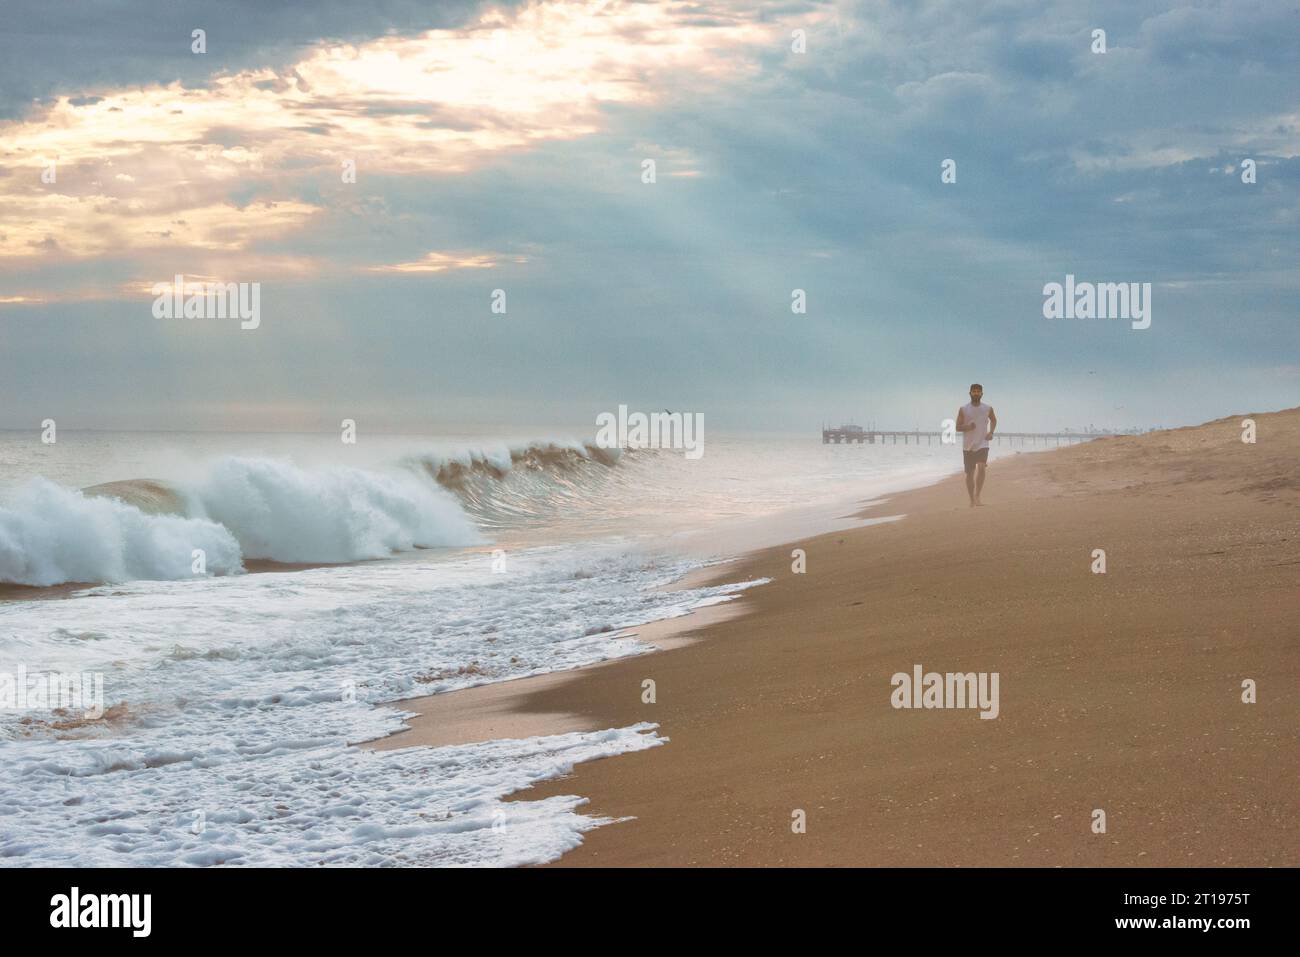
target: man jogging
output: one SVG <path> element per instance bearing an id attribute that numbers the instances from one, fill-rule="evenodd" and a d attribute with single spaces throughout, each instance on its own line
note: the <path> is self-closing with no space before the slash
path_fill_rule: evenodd
<path id="1" fill-rule="evenodd" d="M 982 506 L 980 496 L 984 482 L 990 442 L 996 428 L 997 419 L 992 407 L 982 402 L 983 389 L 979 383 L 970 385 L 970 402 L 959 409 L 956 425 L 956 431 L 963 433 L 963 454 L 966 482 L 971 507 Z"/>

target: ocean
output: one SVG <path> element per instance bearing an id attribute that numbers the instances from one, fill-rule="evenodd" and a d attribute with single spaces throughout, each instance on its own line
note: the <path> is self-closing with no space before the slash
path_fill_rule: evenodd
<path id="1" fill-rule="evenodd" d="M 958 448 L 938 445 L 822 445 L 819 436 L 710 435 L 698 460 L 672 450 L 603 451 L 584 439 L 545 434 L 364 435 L 348 446 L 335 434 L 62 432 L 47 446 L 34 431 L 0 433 L 0 759 L 0 863 L 7 865 L 515 865 L 555 859 L 603 821 L 580 814 L 580 796 L 504 803 L 502 797 L 589 759 L 664 745 L 654 724 L 444 747 L 370 751 L 351 746 L 401 729 L 398 700 L 572 668 L 650 650 L 633 635 L 637 626 L 736 598 L 757 581 L 667 591 L 686 574 L 753 548 L 858 523 L 849 517 L 862 502 L 934 481 L 961 468 Z M 19 677 L 53 674 L 101 680 L 104 714 L 98 721 L 18 700 Z"/>

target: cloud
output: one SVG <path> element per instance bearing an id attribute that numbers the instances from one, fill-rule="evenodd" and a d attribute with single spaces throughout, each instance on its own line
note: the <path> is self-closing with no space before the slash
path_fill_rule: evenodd
<path id="1" fill-rule="evenodd" d="M 283 70 L 253 69 L 213 77 L 201 88 L 175 83 L 127 89 L 100 89 L 95 96 L 63 96 L 42 112 L 0 128 L 4 164 L 30 173 L 8 179 L 0 196 L 0 217 L 29 226 L 15 229 L 0 247 L 0 257 L 27 257 L 50 253 L 80 257 L 156 248 L 247 249 L 254 241 L 303 229 L 320 206 L 295 198 L 305 178 L 341 192 L 343 164 L 355 164 L 357 178 L 384 175 L 446 176 L 465 173 L 502 154 L 534 148 L 540 143 L 589 136 L 602 128 L 604 107 L 652 104 L 670 83 L 737 78 L 730 51 L 769 42 L 771 27 L 740 21 L 705 27 L 692 22 L 687 5 L 577 1 L 529 5 L 515 14 L 492 11 L 467 28 L 428 31 L 416 37 L 386 36 L 355 44 L 324 44 Z M 257 202 L 232 203 L 234 191 L 256 194 Z M 43 183 L 39 173 L 54 163 L 56 182 Z"/>
<path id="2" fill-rule="evenodd" d="M 476 17 L 483 0 L 374 0 L 312 0 L 310 18 L 304 17 L 300 0 L 225 0 L 218 6 L 207 0 L 142 0 L 128 4 L 115 0 L 79 0 L 74 9 L 44 0 L 4 0 L 4 30 L 0 32 L 0 119 L 17 118 L 29 112 L 34 104 L 47 104 L 63 92 L 81 96 L 103 87 L 142 87 L 180 81 L 188 88 L 203 87 L 214 73 L 292 64 L 301 57 L 304 44 L 359 42 L 379 36 L 412 36 L 430 29 L 460 26 Z M 201 27 L 209 32 L 208 54 L 191 54 L 191 30 Z M 518 0 L 491 0 L 491 5 L 510 9 Z"/>
<path id="3" fill-rule="evenodd" d="M 290 49 L 283 5 L 248 1 L 249 23 L 266 23 L 273 55 L 253 54 L 242 21 L 237 38 L 209 32 L 210 70 L 195 76 L 191 56 L 121 65 L 100 51 L 93 83 L 71 61 L 57 94 L 0 131 L 0 152 L 20 133 L 31 155 L 0 157 L 0 296 L 13 301 L 0 363 L 11 421 L 27 422 L 48 408 L 186 428 L 185 409 L 205 409 L 204 427 L 230 427 L 224 409 L 318 409 L 321 423 L 361 401 L 385 428 L 401 415 L 494 418 L 588 413 L 621 401 L 704 410 L 717 421 L 803 428 L 824 414 L 861 412 L 904 424 L 929 415 L 927 398 L 977 378 L 996 389 L 1027 428 L 1079 424 L 1093 393 L 1070 389 L 1082 369 L 1106 373 L 1106 410 L 1123 404 L 1128 426 L 1216 417 L 1226 401 L 1259 409 L 1293 400 L 1294 376 L 1277 372 L 1278 343 L 1295 339 L 1294 237 L 1300 218 L 1300 158 L 1295 150 L 1300 82 L 1282 54 L 1295 38 L 1295 19 L 1282 5 L 1098 0 L 893 2 L 550 5 L 407 29 L 393 2 L 325 6 L 324 38 Z M 150 317 L 143 286 L 178 273 L 264 283 L 264 322 L 254 336 Z M 1069 272 L 1088 279 L 1152 281 L 1157 299 L 1153 329 L 1118 339 L 1106 327 L 1042 322 L 1041 286 Z M 40 183 L 35 146 L 57 147 L 72 132 L 55 187 Z M 485 323 L 491 293 L 508 289 L 511 315 Z M 792 288 L 808 290 L 809 315 L 791 319 Z M 113 34 L 118 43 L 153 34 L 134 21 Z M 791 27 L 808 29 L 808 53 L 790 51 Z M 498 30 L 516 33 L 509 57 L 493 51 Z M 1108 53 L 1091 54 L 1091 29 L 1107 29 Z M 1241 183 L 1239 162 L 1257 160 L 1258 183 Z M 641 159 L 656 158 L 658 182 L 641 183 Z M 340 182 L 341 162 L 357 159 L 357 183 Z M 957 182 L 940 183 L 940 162 L 955 159 Z M 1215 381 L 1215 391 L 1188 389 L 1197 376 Z"/>
<path id="4" fill-rule="evenodd" d="M 408 274 L 437 273 L 461 269 L 482 269 L 495 267 L 501 259 L 500 255 L 477 253 L 448 253 L 431 251 L 419 260 L 401 263 L 370 266 L 367 271 L 375 273 L 389 273 Z M 527 261 L 525 257 L 513 257 L 512 261 L 522 263 Z"/>

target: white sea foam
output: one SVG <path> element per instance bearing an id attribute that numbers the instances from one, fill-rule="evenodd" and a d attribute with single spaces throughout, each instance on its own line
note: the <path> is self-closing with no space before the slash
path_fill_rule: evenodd
<path id="1" fill-rule="evenodd" d="M 0 671 L 101 671 L 112 719 L 61 732 L 48 725 L 60 716 L 0 711 L 0 741 L 6 773 L 0 776 L 0 862 L 7 864 L 509 864 L 554 858 L 599 822 L 576 814 L 576 796 L 536 803 L 501 803 L 502 796 L 583 760 L 651 746 L 660 740 L 645 726 L 516 741 L 370 754 L 347 745 L 397 731 L 401 713 L 381 702 L 562 669 L 646 651 L 627 629 L 739 593 L 744 585 L 667 592 L 659 587 L 699 564 L 586 545 L 532 549 L 511 554 L 509 574 L 493 574 L 488 553 L 212 579 L 103 586 L 60 601 L 0 603 Z M 208 825 L 202 834 L 191 833 L 196 811 Z"/>
<path id="2" fill-rule="evenodd" d="M 222 525 L 205 519 L 147 514 L 135 507 L 110 498 L 92 497 L 38 478 L 17 489 L 0 508 L 0 581 L 45 587 L 65 582 L 108 582 L 138 579 L 172 579 L 191 576 L 193 549 L 203 549 L 210 574 L 227 574 L 242 570 L 241 549 L 235 537 Z"/>
<path id="3" fill-rule="evenodd" d="M 9 790 L 0 797 L 0 866 L 198 866 L 231 865 L 503 866 L 547 862 L 580 843 L 580 835 L 605 821 L 575 813 L 585 798 L 566 796 L 504 803 L 500 797 L 569 771 L 578 762 L 662 745 L 651 723 L 632 727 L 447 748 L 367 752 L 332 741 L 296 742 L 254 753 L 246 745 L 223 762 L 199 753 L 152 753 L 98 742 L 75 749 L 56 741 L 30 746 L 7 772 L 30 789 L 23 795 Z M 75 759 L 99 761 L 91 775 Z"/>
<path id="4" fill-rule="evenodd" d="M 233 739 L 223 760 L 204 752 L 163 752 L 102 742 L 76 747 L 58 741 L 32 746 L 5 774 L 24 789 L 4 787 L 0 802 L 0 866 L 302 866 L 506 866 L 545 862 L 580 843 L 580 834 L 606 821 L 576 813 L 584 798 L 562 795 L 540 801 L 502 802 L 503 796 L 568 772 L 577 763 L 663 744 L 650 723 L 624 728 L 445 748 L 371 752 L 330 741 L 285 742 L 266 749 Z"/>
<path id="5" fill-rule="evenodd" d="M 430 479 L 401 468 L 388 472 L 333 466 L 305 469 L 283 460 L 227 456 L 212 463 L 203 478 L 173 488 L 186 514 L 153 514 L 112 496 L 87 494 L 37 478 L 11 492 L 0 510 L 0 581 L 42 586 L 71 582 L 91 583 L 194 578 L 193 550 L 203 550 L 207 576 L 242 572 L 244 559 L 265 559 L 288 563 L 338 563 L 380 558 L 416 548 L 473 545 L 483 538 L 453 496 Z M 132 482 L 122 482 L 117 490 L 129 494 Z"/>

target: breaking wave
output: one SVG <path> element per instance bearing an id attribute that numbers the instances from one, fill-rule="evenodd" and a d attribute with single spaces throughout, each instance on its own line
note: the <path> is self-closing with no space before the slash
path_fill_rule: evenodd
<path id="1" fill-rule="evenodd" d="M 542 522 L 561 510 L 579 507 L 600 484 L 613 480 L 617 463 L 638 453 L 600 447 L 587 443 L 538 442 L 514 447 L 505 446 L 414 456 L 406 463 L 453 493 L 481 527 L 495 528 Z"/>
<path id="2" fill-rule="evenodd" d="M 451 495 L 409 473 L 386 473 L 339 467 L 306 470 L 285 462 L 261 459 L 229 458 L 218 461 L 207 478 L 185 493 L 192 511 L 225 527 L 237 538 L 246 557 L 286 563 L 339 563 L 379 558 L 410 549 L 477 544 L 482 538 Z"/>
<path id="3" fill-rule="evenodd" d="M 587 444 L 546 441 L 522 445 L 459 450 L 410 456 L 386 471 L 334 466 L 306 468 L 278 459 L 235 456 L 214 460 L 200 480 L 180 482 L 140 479 L 113 482 L 76 491 L 37 477 L 12 492 L 0 506 L 0 581 L 35 586 L 194 577 L 194 549 L 202 549 L 208 576 L 239 573 L 250 559 L 303 564 L 332 564 L 382 558 L 411 549 L 466 546 L 483 542 L 482 529 L 525 521 L 581 499 L 586 488 L 619 462 L 621 453 Z"/>
<path id="4" fill-rule="evenodd" d="M 538 442 L 516 447 L 505 446 L 417 456 L 413 460 L 441 485 L 453 490 L 463 488 L 477 477 L 499 481 L 516 471 L 545 472 L 563 472 L 579 469 L 592 462 L 613 467 L 624 453 L 618 449 L 605 449 L 589 443 Z"/>
<path id="5" fill-rule="evenodd" d="M 44 587 L 67 582 L 113 582 L 140 579 L 178 579 L 192 575 L 193 549 L 204 550 L 208 574 L 228 574 L 242 570 L 241 548 L 234 535 L 220 524 L 206 519 L 164 514 L 149 514 L 121 500 L 89 495 L 37 477 L 18 489 L 0 509 L 0 581 Z"/>

